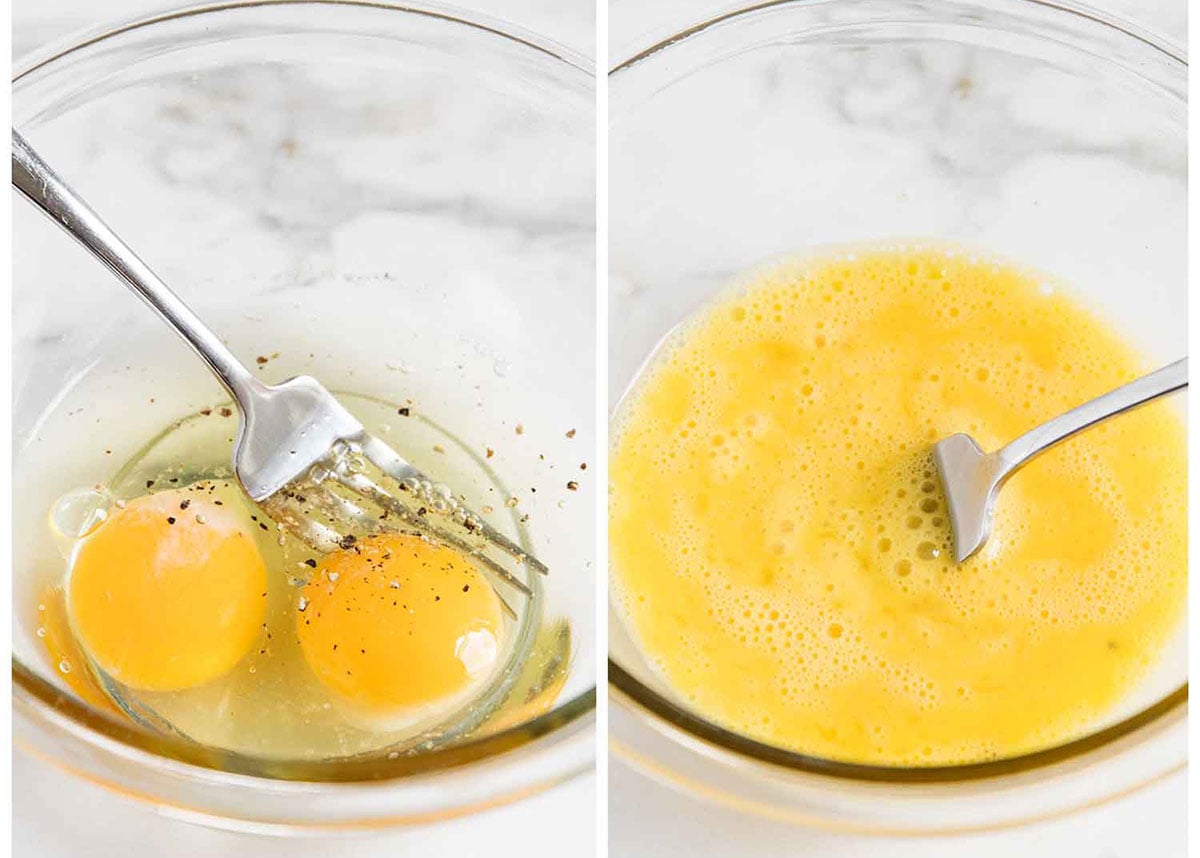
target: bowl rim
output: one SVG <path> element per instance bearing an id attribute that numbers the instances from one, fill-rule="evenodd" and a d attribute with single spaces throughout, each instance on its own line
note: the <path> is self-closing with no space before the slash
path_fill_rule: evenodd
<path id="1" fill-rule="evenodd" d="M 310 0 L 217 0 L 140 15 L 112 24 L 103 24 L 74 31 L 24 55 L 15 62 L 11 83 L 16 84 L 24 77 L 57 60 L 108 39 L 151 26 L 208 14 L 255 8 L 280 7 L 344 7 L 406 13 L 452 24 L 461 24 L 534 50 L 594 76 L 595 63 L 581 52 L 515 24 L 487 15 L 435 0 Z"/>
<path id="2" fill-rule="evenodd" d="M 609 688 L 618 704 L 654 722 L 675 741 L 699 740 L 703 744 L 782 771 L 822 776 L 850 782 L 867 783 L 940 785 L 997 779 L 1043 769 L 1083 757 L 1181 711 L 1187 707 L 1189 685 L 1186 680 L 1174 690 L 1126 718 L 1073 739 L 1046 748 L 1002 758 L 971 763 L 930 766 L 893 766 L 856 763 L 801 753 L 755 740 L 716 724 L 661 694 L 635 677 L 610 655 L 607 663 Z M 1121 39 L 1130 38 L 1162 54 L 1164 59 L 1187 74 L 1188 62 L 1184 49 L 1134 24 L 1074 0 L 988 0 L 988 12 L 1040 8 L 1043 13 L 1083 22 L 1082 26 L 1103 28 L 1106 35 Z M 633 49 L 628 57 L 609 66 L 610 81 L 677 45 L 708 33 L 713 27 L 761 12 L 789 7 L 857 4 L 860 0 L 763 0 L 745 5 L 730 6 L 697 23 L 671 33 L 654 35 L 649 45 Z M 985 6 L 975 0 L 962 5 L 951 0 L 923 0 L 923 5 L 939 7 Z M 612 413 L 620 409 L 621 398 Z"/>
<path id="3" fill-rule="evenodd" d="M 663 50 L 699 34 L 715 25 L 757 12 L 785 6 L 847 5 L 857 0 L 761 0 L 743 5 L 735 0 L 720 11 L 701 21 L 676 31 L 671 27 L 661 34 L 655 33 L 645 40 L 650 44 L 629 48 L 629 55 L 611 66 L 608 73 L 609 77 L 633 67 Z M 1180 46 L 1163 37 L 1119 16 L 1108 13 L 1076 0 L 999 0 L 994 6 L 1042 7 L 1052 13 L 1063 12 L 1084 20 L 1103 25 L 1132 37 L 1146 46 L 1162 53 L 1167 59 L 1177 61 L 1187 66 L 1186 51 Z M 944 0 L 924 0 L 944 5 Z"/>
<path id="4" fill-rule="evenodd" d="M 12 660 L 13 703 L 41 723 L 69 733 L 95 747 L 146 763 L 180 770 L 195 778 L 245 786 L 270 784 L 275 791 L 291 789 L 309 795 L 314 785 L 386 785 L 493 760 L 536 743 L 546 744 L 559 735 L 568 743 L 588 743 L 592 736 L 586 725 L 595 717 L 597 688 L 595 684 L 531 720 L 483 737 L 468 740 L 443 748 L 399 758 L 284 761 L 226 752 L 183 739 L 156 733 L 101 712 L 50 682 L 14 654 Z M 366 9 L 428 19 L 501 39 L 566 66 L 571 72 L 586 75 L 585 86 L 595 86 L 595 63 L 580 52 L 514 24 L 451 5 L 425 0 L 223 0 L 148 14 L 72 33 L 25 56 L 15 64 L 11 82 L 14 86 L 53 63 L 119 36 L 179 21 L 253 9 L 289 9 L 315 7 Z M 552 780 L 569 778 L 588 770 L 573 754 L 566 754 L 571 766 Z"/>

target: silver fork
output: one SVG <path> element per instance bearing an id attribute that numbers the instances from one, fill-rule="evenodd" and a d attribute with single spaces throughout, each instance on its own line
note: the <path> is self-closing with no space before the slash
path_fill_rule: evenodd
<path id="1" fill-rule="evenodd" d="M 963 562 L 979 550 L 990 536 L 996 497 L 1006 480 L 1031 459 L 1053 446 L 1100 422 L 1188 386 L 1188 359 L 1184 358 L 1089 401 L 1027 432 L 995 452 L 985 454 L 972 437 L 962 433 L 953 434 L 937 442 L 933 451 L 950 517 L 956 562 Z"/>
<path id="2" fill-rule="evenodd" d="M 280 524 L 318 550 L 350 547 L 356 540 L 355 532 L 409 529 L 471 553 L 499 579 L 529 597 L 531 587 L 484 550 L 493 547 L 507 560 L 545 575 L 548 568 L 456 500 L 448 489 L 437 485 L 364 427 L 314 378 L 303 376 L 270 386 L 256 378 L 170 288 L 91 209 L 13 129 L 12 183 L 16 188 L 119 277 L 193 348 L 231 395 L 239 410 L 239 426 L 233 454 L 234 470 L 244 491 Z M 412 501 L 403 504 L 385 485 L 389 481 Z M 508 613 L 516 614 L 501 596 Z"/>

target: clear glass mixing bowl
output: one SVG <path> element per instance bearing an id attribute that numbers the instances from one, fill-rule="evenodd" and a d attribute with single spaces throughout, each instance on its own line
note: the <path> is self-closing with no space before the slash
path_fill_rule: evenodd
<path id="1" fill-rule="evenodd" d="M 14 203 L 14 730 L 17 746 L 86 778 L 211 824 L 257 831 L 405 824 L 460 815 L 527 796 L 589 768 L 594 757 L 594 482 L 578 469 L 594 452 L 594 89 L 591 63 L 529 33 L 441 6 L 366 2 L 246 2 L 175 12 L 88 35 L 25 64 L 14 80 L 13 123 L 245 360 L 276 354 L 261 370 L 271 380 L 312 373 L 332 388 L 397 402 L 413 398 L 420 414 L 448 430 L 462 450 L 400 450 L 436 476 L 459 451 L 465 480 L 484 472 L 522 496 L 516 511 L 496 503 L 498 526 L 522 531 L 551 569 L 541 601 L 543 622 L 565 636 L 567 669 L 535 715 L 445 748 L 412 756 L 300 762 L 222 752 L 144 730 L 91 708 L 68 689 L 36 637 L 38 588 L 63 572 L 45 518 L 63 492 L 101 482 L 167 424 L 225 397 L 194 356 L 95 261 L 24 201 Z"/>
<path id="2" fill-rule="evenodd" d="M 1023 0 L 817 0 L 763 3 L 731 11 L 655 42 L 615 67 L 610 73 L 610 405 L 614 407 L 662 336 L 739 273 L 767 260 L 826 245 L 925 237 L 975 247 L 1031 265 L 1071 285 L 1126 333 L 1156 365 L 1186 354 L 1186 63 L 1178 49 L 1074 4 Z M 708 722 L 675 696 L 643 657 L 616 612 L 610 609 L 611 748 L 653 776 L 732 806 L 778 819 L 845 830 L 909 833 L 977 830 L 1053 816 L 1113 799 L 1186 765 L 1186 631 L 1182 631 L 1147 681 L 1093 734 L 1025 756 L 974 765 L 928 768 L 858 766 L 808 757 L 755 742 Z"/>

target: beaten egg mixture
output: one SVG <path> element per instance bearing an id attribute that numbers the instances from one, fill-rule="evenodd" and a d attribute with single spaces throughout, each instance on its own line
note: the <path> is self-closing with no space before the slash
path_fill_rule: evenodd
<path id="1" fill-rule="evenodd" d="M 961 566 L 952 561 L 949 526 L 929 450 L 936 439 L 964 431 L 992 450 L 1040 423 L 1149 369 L 1112 328 L 1068 295 L 1027 271 L 941 248 L 896 248 L 781 264 L 716 300 L 673 333 L 627 397 L 615 423 L 611 461 L 610 542 L 615 594 L 636 640 L 670 685 L 702 715 L 753 738 L 815 756 L 882 765 L 953 764 L 1014 755 L 1074 737 L 1113 708 L 1147 670 L 1181 621 L 1186 595 L 1186 445 L 1177 402 L 1158 402 L 1090 430 L 1037 458 L 1014 477 L 1000 494 L 992 537 L 981 552 Z"/>

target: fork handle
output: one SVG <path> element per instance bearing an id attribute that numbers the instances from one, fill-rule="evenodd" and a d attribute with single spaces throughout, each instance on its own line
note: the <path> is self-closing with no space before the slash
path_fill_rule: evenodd
<path id="1" fill-rule="evenodd" d="M 995 453 L 999 472 L 997 476 L 1000 481 L 1035 456 L 1064 440 L 1102 421 L 1188 386 L 1188 371 L 1187 358 L 1183 358 L 1087 402 L 1023 434 Z"/>
<path id="2" fill-rule="evenodd" d="M 205 326 L 193 312 L 41 158 L 17 131 L 13 128 L 12 185 L 121 279 L 191 346 L 240 405 L 265 387 L 233 354 L 212 330 Z"/>

